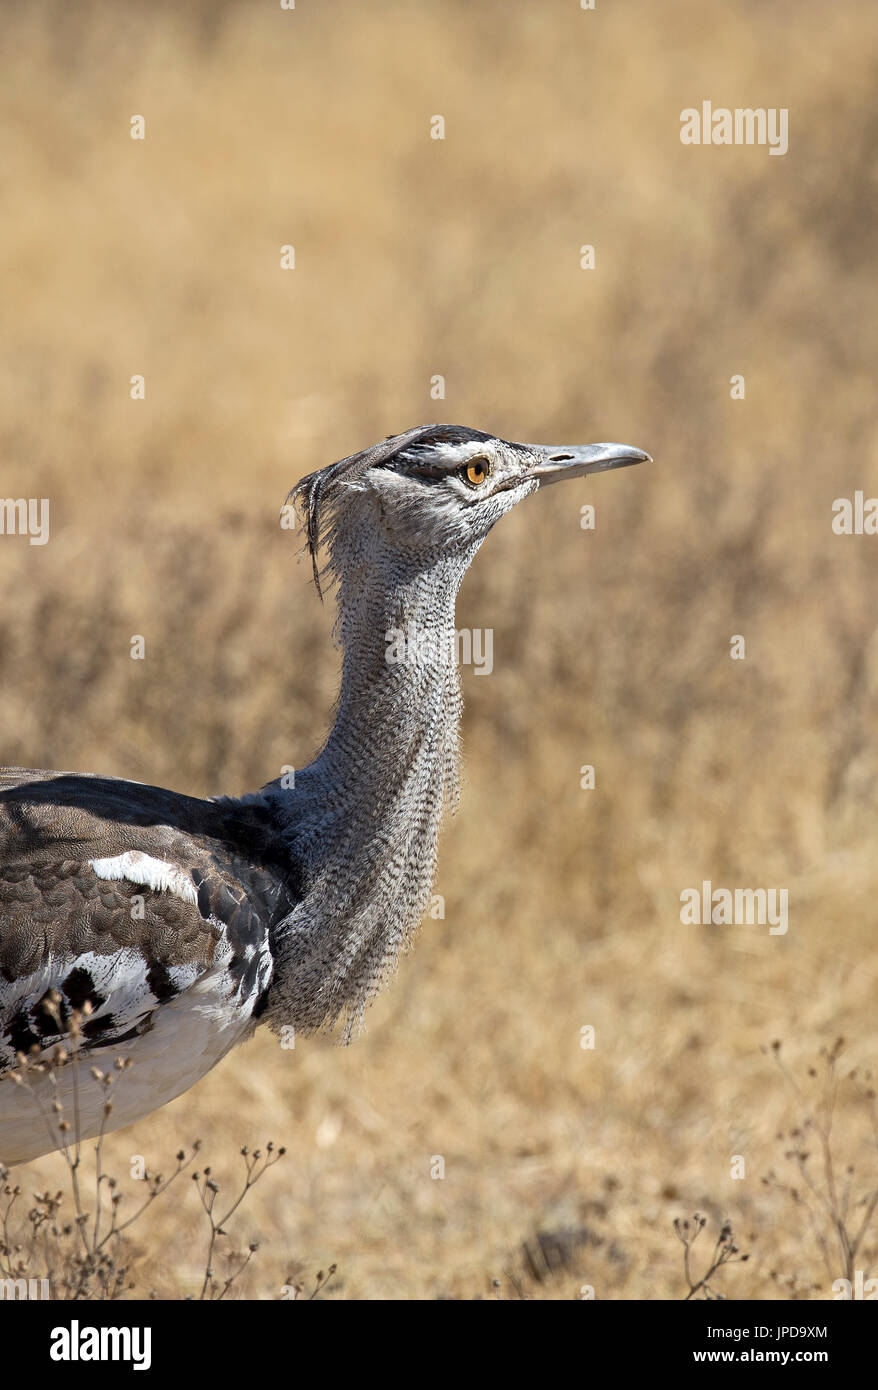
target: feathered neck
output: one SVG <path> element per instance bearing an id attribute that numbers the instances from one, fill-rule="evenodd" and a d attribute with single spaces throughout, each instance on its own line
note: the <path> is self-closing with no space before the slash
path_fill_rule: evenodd
<path id="1" fill-rule="evenodd" d="M 461 694 L 455 655 L 455 602 L 461 580 L 479 544 L 475 541 L 468 553 L 433 557 L 429 565 L 375 552 L 374 528 L 367 541 L 351 527 L 333 548 L 332 565 L 339 577 L 337 637 L 343 650 L 342 680 L 335 724 L 319 757 L 295 777 L 295 790 L 282 794 L 288 849 L 304 878 L 304 899 L 274 934 L 276 965 L 266 1018 L 276 1029 L 288 1024 L 309 1031 L 344 1020 L 346 1041 L 361 1023 L 365 1007 L 385 981 L 427 909 L 435 871 L 439 828 L 445 804 L 456 802 Z"/>

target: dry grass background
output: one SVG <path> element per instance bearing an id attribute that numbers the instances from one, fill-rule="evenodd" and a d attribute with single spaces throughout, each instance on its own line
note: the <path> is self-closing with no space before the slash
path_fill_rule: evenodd
<path id="1" fill-rule="evenodd" d="M 324 732 L 338 673 L 329 624 L 277 511 L 298 475 L 418 421 L 448 418 L 527 440 L 622 439 L 650 449 L 656 464 L 533 498 L 492 534 L 462 591 L 459 624 L 495 629 L 495 671 L 486 679 L 467 673 L 463 810 L 444 833 L 438 888 L 447 900 L 350 1050 L 308 1039 L 288 1053 L 262 1034 L 171 1106 L 107 1144 L 117 1171 L 139 1152 L 155 1168 L 199 1134 L 218 1174 L 234 1172 L 236 1146 L 274 1137 L 290 1154 L 257 1188 L 237 1230 L 264 1243 L 242 1286 L 252 1296 L 275 1297 L 289 1272 L 339 1263 L 335 1297 L 491 1297 L 493 1277 L 534 1297 L 678 1297 L 684 1288 L 671 1219 L 697 1208 L 732 1221 L 752 1260 L 720 1276 L 726 1293 L 748 1298 L 831 1293 L 801 1212 L 761 1183 L 797 1110 L 763 1045 L 778 1036 L 797 1070 L 842 1032 L 851 1063 L 878 1061 L 875 934 L 878 665 L 875 538 L 832 535 L 831 500 L 877 487 L 875 411 L 878 12 L 860 4 L 637 2 L 583 12 L 573 3 L 300 3 L 292 13 L 271 4 L 3 5 L 2 494 L 51 498 L 51 544 L 0 543 L 0 761 L 125 775 L 195 794 L 240 793 L 306 761 Z M 790 930 L 681 927 L 679 892 L 707 877 L 718 885 L 789 887 Z M 791 149 L 682 147 L 678 114 L 705 96 L 717 105 L 789 107 Z M 196 1287 L 198 1210 L 191 1190 L 149 1213 L 142 1284 L 170 1297 Z M 537 1232 L 564 1233 L 565 1263 L 541 1282 L 521 1263 Z M 846 1102 L 838 1129 L 844 1160 L 875 1167 Z M 31 1186 L 60 1177 L 51 1158 L 23 1175 Z M 597 531 L 579 530 L 582 502 L 597 504 Z M 146 635 L 147 661 L 129 660 L 130 634 Z M 429 400 L 431 374 L 447 376 L 447 400 Z M 597 269 L 579 270 L 581 243 L 596 245 Z M 279 247 L 296 245 L 296 271 L 279 270 Z M 132 113 L 147 118 L 146 141 L 128 139 Z M 733 633 L 746 635 L 747 661 L 729 660 Z M 578 788 L 584 762 L 597 767 L 597 790 Z M 129 400 L 128 380 L 145 374 L 146 401 Z M 746 402 L 729 399 L 734 372 L 746 375 Z M 433 113 L 447 119 L 445 142 L 428 139 Z M 581 1025 L 596 1027 L 595 1051 L 579 1048 Z M 731 1155 L 746 1156 L 746 1180 L 731 1180 Z M 445 1181 L 429 1178 L 434 1154 L 445 1156 Z"/>

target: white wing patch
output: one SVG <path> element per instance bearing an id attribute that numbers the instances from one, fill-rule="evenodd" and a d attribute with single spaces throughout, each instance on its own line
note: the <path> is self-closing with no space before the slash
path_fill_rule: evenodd
<path id="1" fill-rule="evenodd" d="M 97 877 L 110 881 L 126 881 L 148 887 L 156 891 L 167 891 L 191 904 L 197 904 L 197 891 L 190 877 L 177 867 L 140 851 L 128 851 L 118 856 L 87 861 Z"/>

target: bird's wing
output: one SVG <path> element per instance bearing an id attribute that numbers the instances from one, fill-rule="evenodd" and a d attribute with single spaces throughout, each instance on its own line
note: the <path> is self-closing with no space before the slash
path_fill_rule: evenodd
<path id="1" fill-rule="evenodd" d="M 71 1010 L 83 1013 L 81 1050 L 87 1052 L 131 1039 L 151 1027 L 156 1010 L 212 975 L 219 975 L 228 1009 L 245 1030 L 264 999 L 272 968 L 269 934 L 273 921 L 296 901 L 289 879 L 271 859 L 271 834 L 260 811 L 243 803 L 203 801 L 116 779 L 9 769 L 0 771 L 0 1073 L 14 1065 L 17 1052 L 44 1051 L 69 1040 Z"/>

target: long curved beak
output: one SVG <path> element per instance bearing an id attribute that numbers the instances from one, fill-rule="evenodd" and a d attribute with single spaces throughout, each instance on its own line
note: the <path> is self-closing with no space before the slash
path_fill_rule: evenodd
<path id="1" fill-rule="evenodd" d="M 542 455 L 542 461 L 530 468 L 526 477 L 539 479 L 540 487 L 562 480 L 620 468 L 652 460 L 649 454 L 635 447 L 617 443 L 598 443 L 586 445 L 564 446 L 532 445 L 528 447 Z"/>

